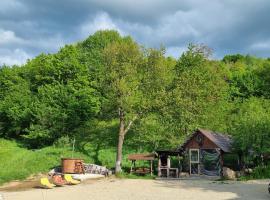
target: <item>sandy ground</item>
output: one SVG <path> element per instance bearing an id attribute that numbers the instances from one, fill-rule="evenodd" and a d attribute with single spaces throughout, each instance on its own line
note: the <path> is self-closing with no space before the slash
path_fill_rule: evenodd
<path id="1" fill-rule="evenodd" d="M 87 182 L 74 186 L 66 186 L 49 190 L 32 188 L 32 189 L 25 191 L 0 191 L 0 193 L 3 197 L 4 200 L 178 200 L 224 200 L 244 199 L 247 200 L 270 200 L 270 196 L 267 191 L 267 186 L 269 180 L 243 182 L 218 182 L 206 180 L 155 180 L 121 179 L 102 179 L 104 180 L 99 180 Z"/>

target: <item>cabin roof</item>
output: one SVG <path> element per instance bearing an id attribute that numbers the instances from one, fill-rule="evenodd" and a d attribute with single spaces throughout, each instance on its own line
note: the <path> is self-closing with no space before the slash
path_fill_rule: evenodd
<path id="1" fill-rule="evenodd" d="M 206 137 L 219 147 L 221 150 L 227 153 L 231 152 L 232 144 L 232 138 L 228 135 L 215 132 L 209 130 L 199 129 L 193 133 L 189 138 L 190 139 L 187 139 L 185 143 L 179 147 L 179 150 L 183 150 L 185 149 L 187 144 L 199 133 L 200 133 Z"/>
<path id="2" fill-rule="evenodd" d="M 158 155 L 163 154 L 169 155 L 172 156 L 176 156 L 181 155 L 182 152 L 178 150 L 180 149 L 175 149 L 173 150 L 157 150 L 155 151 Z"/>

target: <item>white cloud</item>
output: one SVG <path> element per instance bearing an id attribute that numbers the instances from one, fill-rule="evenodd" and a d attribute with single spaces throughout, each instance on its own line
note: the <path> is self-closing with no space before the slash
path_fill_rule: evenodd
<path id="1" fill-rule="evenodd" d="M 26 53 L 25 49 L 28 49 L 28 52 L 32 52 L 35 55 L 42 52 L 45 53 L 52 53 L 56 52 L 67 43 L 62 37 L 60 34 L 56 34 L 49 37 L 42 37 L 42 36 L 34 38 L 26 38 L 28 39 L 18 37 L 13 31 L 9 30 L 0 29 L 0 65 L 6 64 L 9 65 L 15 65 L 13 64 L 19 65 L 25 63 L 26 60 L 32 57 L 27 53 Z M 37 48 L 40 52 L 34 52 Z"/>
<path id="2" fill-rule="evenodd" d="M 96 15 L 94 19 L 82 24 L 80 29 L 82 37 L 87 37 L 92 34 L 99 30 L 116 30 L 120 32 L 118 33 L 124 34 L 122 30 L 117 26 L 106 12 L 101 12 Z"/>
<path id="3" fill-rule="evenodd" d="M 21 49 L 17 49 L 13 50 L 0 50 L 0 66 L 5 64 L 8 65 L 19 65 L 23 64 L 28 60 L 26 59 L 30 59 L 32 56 L 28 54 L 24 51 Z"/>
<path id="4" fill-rule="evenodd" d="M 0 44 L 9 44 L 20 43 L 24 43 L 24 40 L 16 36 L 14 32 L 13 31 L 0 29 Z"/>

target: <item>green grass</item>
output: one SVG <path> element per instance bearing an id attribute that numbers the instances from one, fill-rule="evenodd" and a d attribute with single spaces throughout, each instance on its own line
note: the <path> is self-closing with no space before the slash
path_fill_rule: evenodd
<path id="1" fill-rule="evenodd" d="M 33 174 L 49 172 L 48 171 L 55 166 L 60 165 L 62 157 L 72 157 L 72 151 L 68 148 L 58 148 L 53 146 L 44 148 L 34 151 L 30 150 L 20 147 L 16 142 L 0 139 L 0 184 L 14 180 L 22 180 Z M 94 162 L 90 158 L 83 154 L 82 153 L 74 152 L 74 157 L 82 158 L 87 162 Z"/>
<path id="2" fill-rule="evenodd" d="M 14 180 L 22 180 L 32 175 L 40 173 L 46 173 L 52 168 L 61 164 L 61 158 L 66 157 L 72 157 L 72 152 L 69 146 L 62 145 L 57 146 L 66 146 L 63 148 L 52 146 L 33 151 L 25 148 L 21 147 L 17 142 L 3 139 L 0 139 L 0 185 L 6 182 Z M 115 148 L 104 148 L 96 149 L 90 142 L 89 145 L 84 147 L 83 153 L 79 152 L 74 152 L 73 157 L 78 157 L 84 159 L 85 162 L 89 163 L 93 163 L 105 166 L 108 168 L 114 168 L 115 163 L 116 153 Z M 118 175 L 119 178 L 144 179 L 152 179 L 153 177 L 147 175 L 145 176 L 140 176 L 128 173 L 130 168 L 131 163 L 128 159 L 128 154 L 135 153 L 133 149 L 129 148 L 123 148 L 123 156 L 122 165 L 123 173 Z M 148 162 L 137 161 L 136 166 L 139 167 L 145 167 L 150 166 Z"/>
<path id="3" fill-rule="evenodd" d="M 268 165 L 264 166 L 258 166 L 254 168 L 253 172 L 249 175 L 240 177 L 239 180 L 241 181 L 245 181 L 255 179 L 269 179 L 270 177 L 270 166 L 268 162 Z"/>
<path id="4" fill-rule="evenodd" d="M 61 164 L 61 158 L 66 157 L 72 157 L 72 152 L 70 147 L 61 148 L 53 146 L 48 147 L 33 151 L 22 147 L 14 141 L 0 139 L 0 185 L 6 182 L 14 180 L 22 180 L 32 175 L 40 173 L 46 173 L 52 168 Z M 78 157 L 84 159 L 85 162 L 90 163 L 94 163 L 105 166 L 109 168 L 113 168 L 115 163 L 116 153 L 114 148 L 99 149 L 97 150 L 90 145 L 85 149 L 84 153 L 74 152 L 73 157 Z M 152 179 L 153 177 L 147 175 L 145 176 L 140 176 L 128 173 L 131 163 L 127 158 L 129 153 L 135 153 L 130 149 L 124 149 L 124 152 L 122 164 L 123 173 L 117 176 L 120 178 L 129 178 L 134 179 L 138 178 L 143 179 Z M 149 163 L 139 162 L 136 163 L 138 167 L 143 166 L 148 166 Z"/>

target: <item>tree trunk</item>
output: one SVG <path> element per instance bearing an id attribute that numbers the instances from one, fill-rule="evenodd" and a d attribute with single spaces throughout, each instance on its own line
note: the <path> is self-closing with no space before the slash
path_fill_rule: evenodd
<path id="1" fill-rule="evenodd" d="M 132 120 L 131 119 L 126 127 L 125 126 L 125 116 L 124 112 L 122 108 L 119 108 L 119 124 L 120 122 L 119 131 L 119 135 L 117 149 L 116 160 L 115 169 L 115 173 L 118 173 L 122 171 L 121 167 L 122 159 L 122 151 L 125 135 L 129 130 L 135 120 L 137 119 L 138 115 L 135 115 Z"/>
<path id="2" fill-rule="evenodd" d="M 119 135 L 117 148 L 116 163 L 115 168 L 115 172 L 118 173 L 122 171 L 121 167 L 122 157 L 122 151 L 124 139 L 125 133 L 125 129 L 124 114 L 122 109 L 119 109 L 119 121 L 120 119 Z"/>

